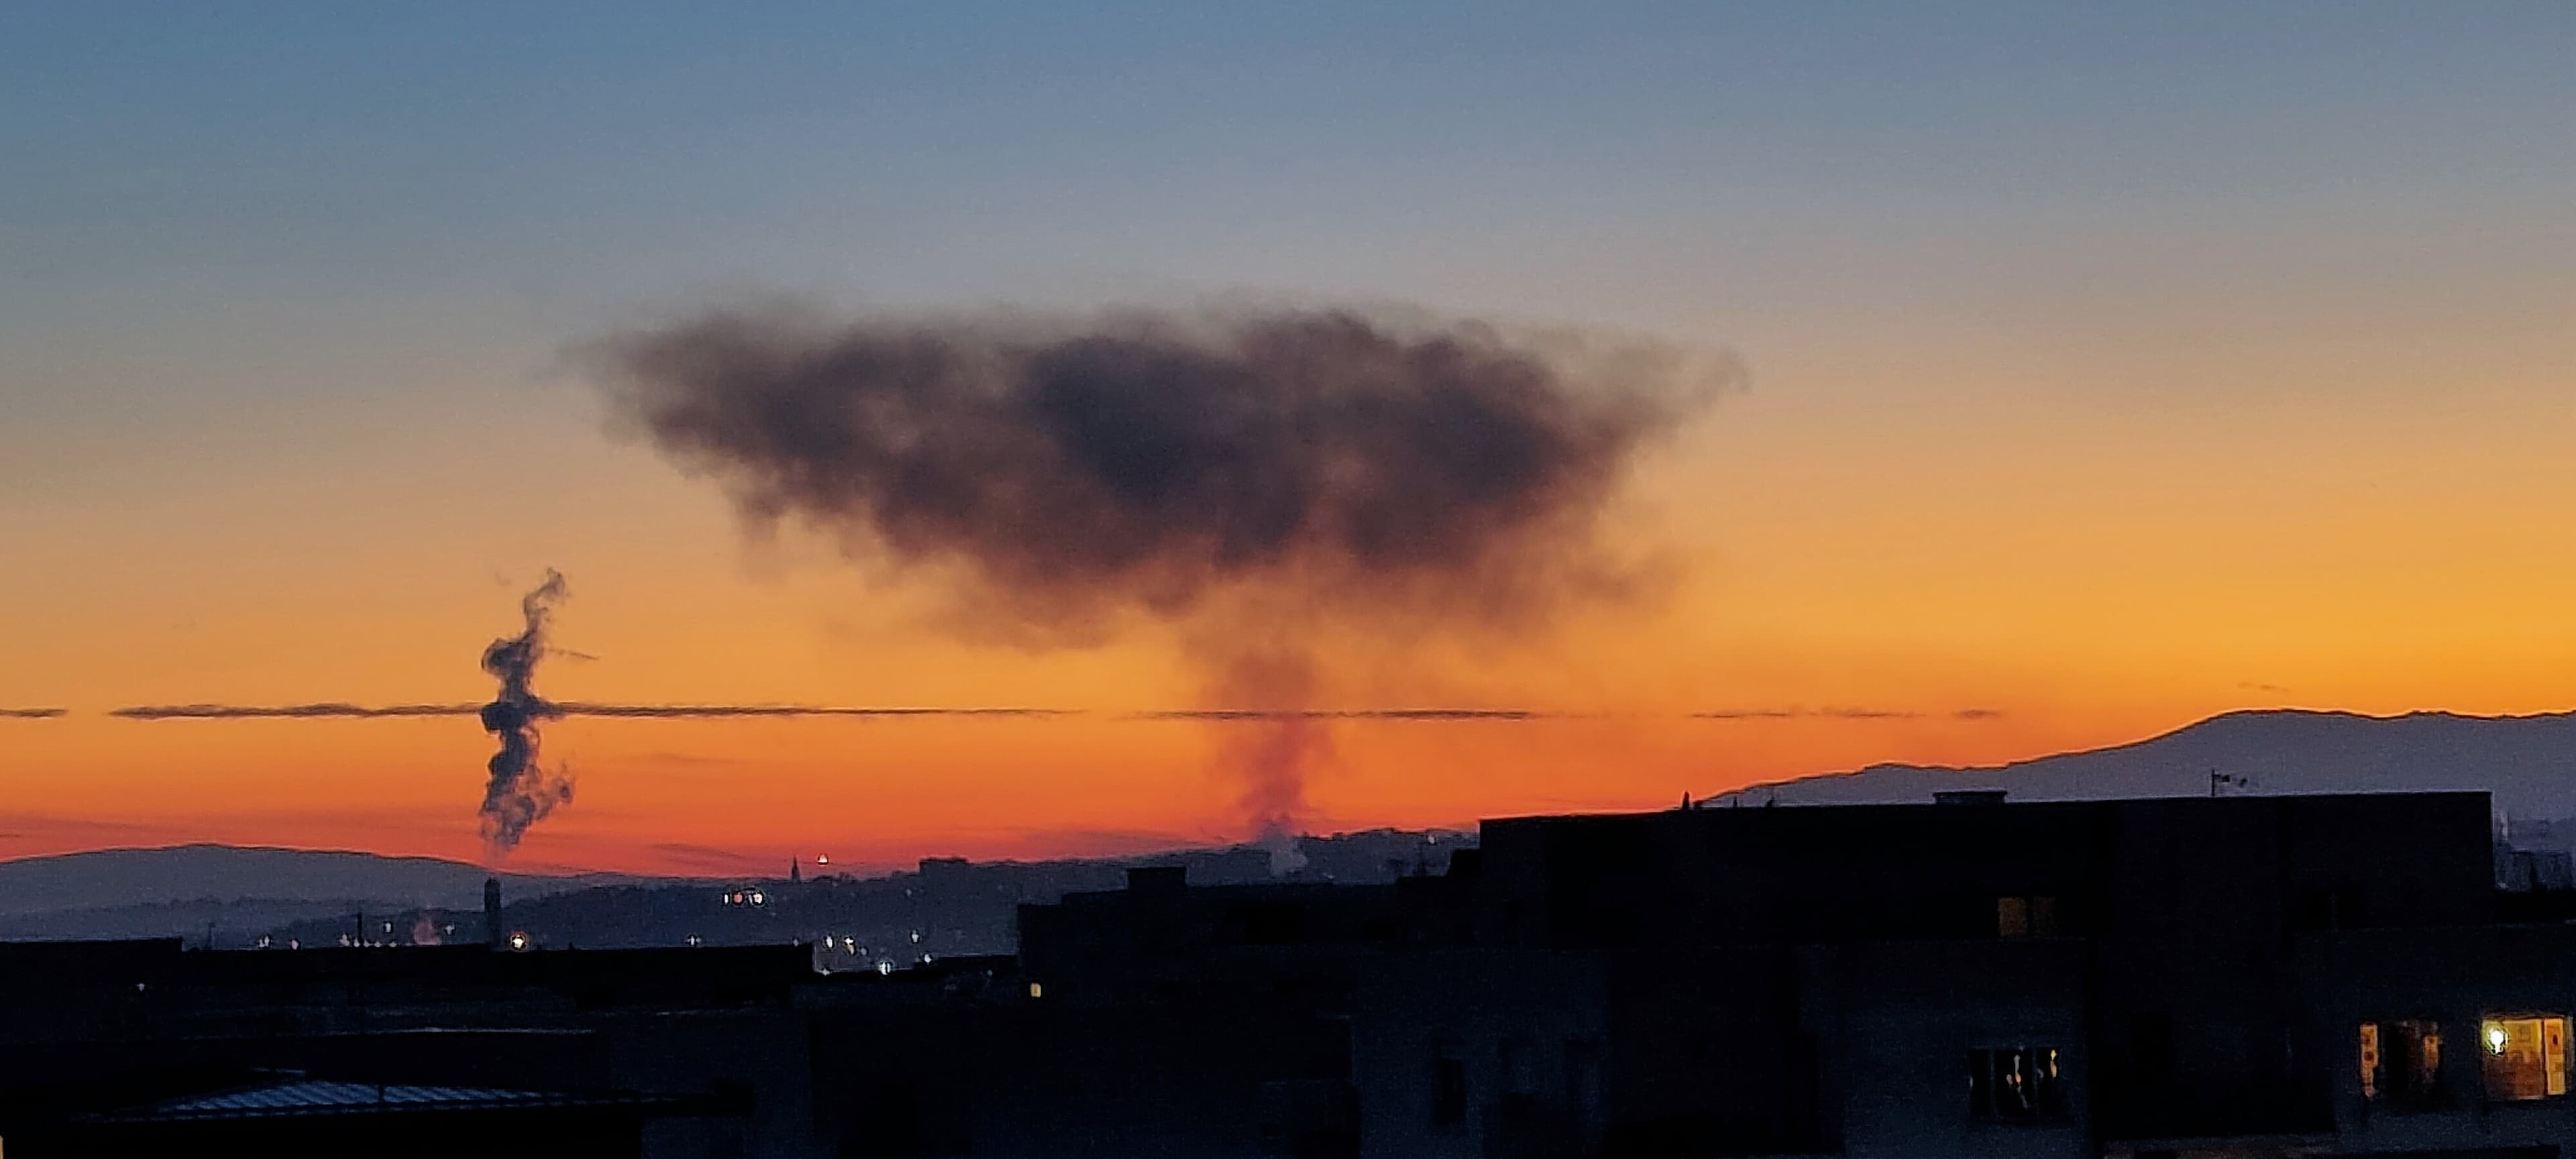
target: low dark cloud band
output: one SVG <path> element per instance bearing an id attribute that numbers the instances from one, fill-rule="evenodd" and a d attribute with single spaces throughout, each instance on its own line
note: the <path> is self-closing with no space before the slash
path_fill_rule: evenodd
<path id="1" fill-rule="evenodd" d="M 1275 710 L 1229 709 L 1168 710 L 1132 714 L 1128 719 L 1218 722 L 1253 722 L 1303 720 L 1362 720 L 1447 722 L 1490 721 L 1510 722 L 1557 718 L 1559 714 L 1516 709 L 1441 708 L 1390 708 L 1349 710 Z"/>
<path id="2" fill-rule="evenodd" d="M 1730 721 L 1773 720 L 1820 720 L 1867 721 L 1919 720 L 1939 717 L 1959 721 L 1976 722 L 2000 719 L 2004 714 L 2001 710 L 1981 707 L 1960 709 L 1939 713 L 1904 710 L 1860 708 L 1711 710 L 1690 714 L 1696 719 Z"/>
<path id="3" fill-rule="evenodd" d="M 901 718 L 1054 718 L 1089 715 L 1088 710 L 1013 706 L 926 707 L 918 706 L 840 706 L 784 704 L 625 704 L 561 701 L 550 706 L 560 716 L 614 719 Z M 1360 709 L 1184 709 L 1131 712 L 1118 719 L 1218 723 L 1291 721 L 1523 722 L 1566 719 L 1574 714 L 1529 709 L 1434 707 Z M 482 706 L 470 704 L 405 704 L 369 706 L 338 702 L 265 706 L 198 703 L 123 707 L 108 712 L 111 717 L 136 720 L 355 719 L 476 716 Z M 1853 722 L 1943 719 L 1966 722 L 1992 721 L 2004 717 L 2002 710 L 1978 707 L 1939 712 L 1845 707 L 1813 709 L 1729 709 L 1691 713 L 1690 718 L 1717 721 L 1833 720 Z M 0 718 L 48 718 L 66 715 L 62 709 L 0 709 Z"/>
<path id="4" fill-rule="evenodd" d="M 469 704 L 412 704 L 364 706 L 336 701 L 293 705 L 261 706 L 199 703 L 190 704 L 130 706 L 109 711 L 111 717 L 139 720 L 201 719 L 206 720 L 245 719 L 295 719 L 441 717 L 478 715 L 481 706 Z"/>
<path id="5" fill-rule="evenodd" d="M 664 705 L 629 705 L 568 702 L 555 705 L 566 716 L 603 718 L 652 719 L 777 718 L 810 717 L 1052 717 L 1078 714 L 1076 710 L 1012 706 L 996 707 L 873 707 L 851 706 L 674 704 Z"/>
<path id="6" fill-rule="evenodd" d="M 556 716 L 639 719 L 781 718 L 793 717 L 1033 717 L 1067 715 L 1071 710 L 1018 707 L 873 707 L 800 705 L 630 704 L 563 702 L 549 705 Z M 133 720 L 333 719 L 477 716 L 483 706 L 468 704 L 415 704 L 368 706 L 336 702 L 270 706 L 215 704 L 151 705 L 113 709 L 108 715 Z"/>

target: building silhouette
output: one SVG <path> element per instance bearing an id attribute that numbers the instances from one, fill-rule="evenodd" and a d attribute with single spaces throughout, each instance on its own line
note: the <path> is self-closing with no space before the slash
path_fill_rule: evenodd
<path id="1" fill-rule="evenodd" d="M 252 1136 L 298 1145 L 427 1145 L 497 1124 L 546 1153 L 693 1156 L 1335 1157 L 1640 1156 L 2553 1156 L 2576 1144 L 2568 1037 L 2576 1002 L 2576 893 L 2505 873 L 2483 793 L 2012 802 L 1988 792 L 1917 805 L 1749 808 L 1494 820 L 1443 866 L 1358 886 L 1237 876 L 1202 884 L 1184 864 L 1135 867 L 1118 887 L 1020 907 L 1016 954 L 921 954 L 904 969 L 818 972 L 812 946 L 591 950 L 455 947 L 203 952 L 170 942 L 0 944 L 0 1134 L 12 1156 L 221 1149 Z M 967 866 L 925 862 L 915 889 L 987 903 Z"/>

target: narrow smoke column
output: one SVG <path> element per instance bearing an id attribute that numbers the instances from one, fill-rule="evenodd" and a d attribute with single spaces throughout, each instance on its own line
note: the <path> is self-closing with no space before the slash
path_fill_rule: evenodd
<path id="1" fill-rule="evenodd" d="M 497 951 L 504 947 L 504 933 L 502 927 L 502 909 L 501 886 L 497 877 L 487 878 L 484 888 L 484 911 L 487 934 L 487 942 L 490 949 Z"/>
<path id="2" fill-rule="evenodd" d="M 1273 873 L 1286 874 L 1303 868 L 1305 859 L 1298 848 L 1299 827 L 1308 807 L 1305 783 L 1310 770 L 1331 760 L 1333 746 L 1328 721 L 1304 710 L 1314 698 L 1318 679 L 1313 658 L 1294 646 L 1285 643 L 1255 648 L 1238 646 L 1231 657 L 1205 660 L 1214 671 L 1212 695 L 1224 704 L 1254 706 L 1260 718 L 1227 728 L 1221 748 L 1225 765 L 1241 779 L 1238 810 L 1251 829 L 1253 840 L 1270 854 Z"/>
<path id="3" fill-rule="evenodd" d="M 539 764 L 539 722 L 562 717 L 562 710 L 539 696 L 532 686 L 536 668 L 546 654 L 545 636 L 554 603 L 569 595 L 563 576 L 549 568 L 544 582 L 522 599 L 524 630 L 520 635 L 496 640 L 485 649 L 482 668 L 501 683 L 494 700 L 480 709 L 482 726 L 497 737 L 501 746 L 488 763 L 489 780 L 481 808 L 482 832 L 489 854 L 497 860 L 513 850 L 531 825 L 573 799 L 573 782 L 566 769 L 547 770 Z"/>

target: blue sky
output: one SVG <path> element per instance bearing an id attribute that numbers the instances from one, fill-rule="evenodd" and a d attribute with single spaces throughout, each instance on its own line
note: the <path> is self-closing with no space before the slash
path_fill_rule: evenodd
<path id="1" fill-rule="evenodd" d="M 679 5 L 236 5 L 23 6 L 0 18 L 0 159 L 16 177 L 0 199 L 7 313 L 28 322 L 153 316 L 246 301 L 396 308 L 465 297 L 558 323 L 745 283 L 897 299 L 1067 298 L 1212 286 L 1429 297 L 1465 305 L 1626 316 L 1654 311 L 1646 295 L 1725 280 L 1791 298 L 1848 294 L 1850 281 L 1909 283 L 1946 264 L 2049 278 L 2078 256 L 2153 246 L 2316 245 L 2427 222 L 2550 214 L 2568 190 L 2574 14 L 2552 4 L 1764 5 L 772 5 L 748 11 Z M 1867 251 L 1867 278 L 1834 272 Z"/>
<path id="2" fill-rule="evenodd" d="M 1195 4 L 363 5 L 21 5 L 0 18 L 0 376 L 13 419 L 0 435 L 0 486 L 44 487 L 182 456 L 249 473 L 389 425 L 469 430 L 551 382 L 565 342 L 705 302 L 778 292 L 842 303 L 1084 305 L 1226 293 L 1382 301 L 1640 329 L 1739 346 L 1774 383 L 1813 353 L 1882 348 L 1892 360 L 1968 339 L 2026 351 L 2085 345 L 2110 369 L 2071 389 L 2105 397 L 2248 389 L 2169 362 L 2184 348 L 2373 341 L 2401 318 L 2428 343 L 2382 360 L 2558 359 L 2576 253 L 2576 10 L 2564 4 Z M 2290 398 L 2380 385 L 2302 371 L 2256 389 Z M 554 437 L 595 438 L 596 416 L 562 404 Z"/>

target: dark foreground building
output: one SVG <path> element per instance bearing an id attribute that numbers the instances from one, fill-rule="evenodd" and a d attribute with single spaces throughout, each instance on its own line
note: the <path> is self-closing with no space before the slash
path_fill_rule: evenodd
<path id="1" fill-rule="evenodd" d="M 2564 893 L 2501 891 L 2485 796 L 2446 794 L 2008 803 L 1988 793 L 1917 805 L 1702 810 L 1494 821 L 1441 872 L 1379 885 L 1193 885 L 1176 869 L 1137 870 L 1124 888 L 1022 909 L 1018 956 L 944 959 L 896 974 L 814 974 L 805 949 L 496 952 L 484 949 L 181 952 L 174 942 L 0 946 L 0 1135 L 11 1155 L 226 1152 L 245 1139 L 396 1154 L 896 1157 L 2081 1156 L 2555 1156 L 2576 1143 L 2568 1041 L 2576 997 L 2576 908 Z"/>
<path id="2" fill-rule="evenodd" d="M 1409 989 L 1384 994 L 1365 1023 L 1393 1036 L 1354 1059 L 1362 1088 L 1390 1087 L 1406 1068 L 1450 1071 L 1447 1107 L 1378 1106 L 1363 1154 L 1950 1155 L 2283 1155 L 2371 1149 L 2362 1112 L 2337 1097 L 2357 1064 L 2355 1022 L 2334 1008 L 2364 945 L 2457 944 L 2494 928 L 2490 819 L 2483 794 L 2009 804 L 1976 795 L 1920 806 L 1682 811 L 1657 815 L 1509 820 L 1486 825 L 1474 941 L 1457 967 L 1408 962 Z M 2474 1132 L 2417 1131 L 2423 1143 L 2496 1141 L 2486 1127 Z M 1443 983 L 1473 969 L 1499 980 L 1487 989 Z M 2450 1012 L 2451 1026 L 2477 1026 L 2483 1013 Z"/>
<path id="3" fill-rule="evenodd" d="M 103 1157 L 167 1156 L 172 1154 L 347 1153 L 394 1157 L 472 1155 L 520 1159 L 633 1156 L 642 1150 L 644 1122 L 678 1112 L 683 1101 L 667 1097 L 600 1095 L 336 1082 L 281 1078 L 114 1111 L 77 1116 L 56 1138 L 40 1140 L 58 1150 Z"/>
<path id="4" fill-rule="evenodd" d="M 789 1030 L 789 994 L 812 976 L 802 947 L 517 954 L 470 947 L 191 952 L 172 941 L 0 944 L 0 1144 L 10 1156 L 232 1153 L 247 1139 L 269 1146 L 335 1145 L 377 1155 L 478 1155 L 749 1154 L 752 1140 L 801 1131 L 800 1074 L 775 1052 L 748 1048 Z"/>

